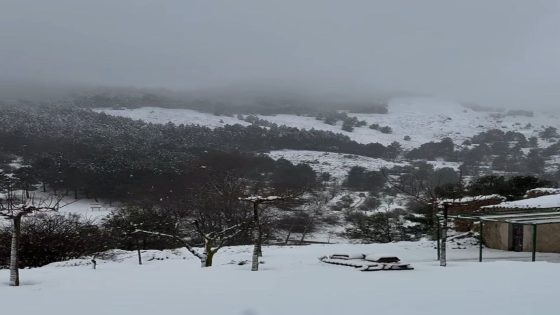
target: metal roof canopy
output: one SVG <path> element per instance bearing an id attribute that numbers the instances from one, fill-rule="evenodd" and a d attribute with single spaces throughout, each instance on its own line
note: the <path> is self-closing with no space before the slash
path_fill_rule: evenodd
<path id="1" fill-rule="evenodd" d="M 446 215 L 441 212 L 437 214 L 438 236 L 438 258 L 440 255 L 440 242 L 441 228 L 440 221 L 445 218 L 452 219 L 475 221 L 479 222 L 481 226 L 479 236 L 479 261 L 482 262 L 482 252 L 483 244 L 482 239 L 483 235 L 483 231 L 482 227 L 485 222 L 494 222 L 511 224 L 530 225 L 533 227 L 532 248 L 532 261 L 536 261 L 537 231 L 537 225 L 556 224 L 560 224 L 560 208 L 526 209 L 502 211 L 475 214 L 471 213 L 467 213 L 451 215 Z M 444 243 L 445 239 L 441 239 Z"/>
<path id="2" fill-rule="evenodd" d="M 555 208 L 551 209 L 539 209 L 538 211 L 527 209 L 525 209 L 513 212 L 499 212 L 478 214 L 466 213 L 462 214 L 448 215 L 448 218 L 484 222 L 497 222 L 528 225 L 539 225 L 560 223 L 560 209 Z M 438 212 L 438 218 L 443 218 L 442 214 Z"/>

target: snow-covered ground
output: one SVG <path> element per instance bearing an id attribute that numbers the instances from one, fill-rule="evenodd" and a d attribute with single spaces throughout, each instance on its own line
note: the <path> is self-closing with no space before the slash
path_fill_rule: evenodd
<path id="1" fill-rule="evenodd" d="M 367 170 L 372 171 L 378 171 L 384 168 L 390 169 L 397 166 L 405 166 L 411 164 L 406 161 L 389 161 L 382 159 L 368 157 L 357 155 L 319 151 L 303 150 L 273 150 L 266 154 L 276 160 L 283 158 L 295 164 L 303 163 L 309 165 L 315 171 L 319 173 L 328 172 L 331 176 L 339 181 L 343 180 L 348 175 L 348 171 L 353 167 L 358 166 L 363 167 Z M 432 165 L 435 169 L 450 168 L 458 170 L 461 163 L 456 162 L 438 161 L 424 161 Z"/>
<path id="2" fill-rule="evenodd" d="M 153 107 L 140 107 L 142 108 L 128 109 L 114 109 L 106 108 L 94 109 L 94 111 L 103 112 L 109 115 L 118 116 L 160 124 L 165 124 L 170 122 L 177 125 L 184 124 L 199 125 L 211 128 L 215 128 L 233 124 L 250 125 L 250 123 L 240 120 L 232 116 L 220 116 L 188 109 L 177 109 Z"/>
<path id="3" fill-rule="evenodd" d="M 340 179 L 345 177 L 350 169 L 355 166 L 360 166 L 372 171 L 378 171 L 384 168 L 392 168 L 396 166 L 403 166 L 409 164 L 404 162 L 400 163 L 388 161 L 381 159 L 349 154 L 303 150 L 276 150 L 268 153 L 269 156 L 275 160 L 283 158 L 295 164 L 304 163 L 309 164 L 317 173 L 328 172 L 335 178 Z"/>
<path id="4" fill-rule="evenodd" d="M 75 200 L 71 195 L 61 197 L 59 204 L 59 209 L 57 212 L 61 214 L 77 214 L 85 218 L 95 220 L 99 222 L 99 220 L 105 217 L 119 206 L 118 202 L 110 204 L 103 201 L 96 201 L 93 199 L 80 198 Z M 32 192 L 32 197 L 38 200 L 42 199 L 47 200 L 50 198 L 54 198 L 51 192 L 44 193 L 39 190 Z"/>
<path id="5" fill-rule="evenodd" d="M 341 122 L 334 126 L 323 123 L 314 117 L 292 115 L 258 116 L 261 118 L 277 124 L 306 129 L 312 129 L 325 130 L 343 134 L 360 143 L 370 143 L 377 142 L 387 145 L 395 141 L 399 142 L 404 148 L 409 149 L 431 141 L 437 141 L 446 137 L 452 138 L 456 144 L 460 144 L 465 140 L 483 131 L 494 128 L 506 131 L 518 131 L 528 137 L 537 135 L 544 126 L 558 126 L 560 114 L 535 112 L 534 117 L 518 116 L 497 117 L 491 113 L 479 112 L 466 108 L 455 102 L 425 97 L 405 97 L 392 99 L 389 103 L 389 114 L 349 114 L 367 122 L 367 126 L 356 128 L 351 132 L 341 131 Z M 109 109 L 96 109 L 96 111 L 114 115 L 143 120 L 154 123 L 197 124 L 214 128 L 228 124 L 249 124 L 234 117 L 226 116 L 218 116 L 186 109 L 170 109 L 150 107 L 143 108 L 117 110 Z M 385 134 L 367 127 L 374 123 L 393 128 L 392 134 Z M 405 136 L 410 136 L 410 141 L 403 141 Z M 532 124 L 530 128 L 524 128 L 528 124 Z M 550 145 L 543 142 L 543 146 Z"/>
<path id="6" fill-rule="evenodd" d="M 92 219 L 98 221 L 110 214 L 113 210 L 117 208 L 117 205 L 114 204 L 110 205 L 106 203 L 102 202 L 97 202 L 92 199 L 82 199 L 74 200 L 73 198 L 65 197 L 61 202 L 61 208 L 59 209 L 59 213 L 64 214 L 78 214 L 85 218 Z"/>
<path id="7" fill-rule="evenodd" d="M 2 302 L 2 314 L 30 315 L 35 314 L 80 315 L 119 314 L 151 315 L 157 314 L 252 315 L 318 314 L 326 315 L 355 314 L 433 315 L 494 314 L 498 315 L 557 314 L 556 292 L 560 277 L 560 264 L 540 261 L 533 263 L 528 262 L 530 254 L 484 250 L 488 261 L 481 263 L 475 262 L 477 249 L 474 245 L 465 249 L 450 249 L 448 267 L 442 268 L 434 260 L 435 252 L 430 241 L 384 244 L 358 245 L 317 245 L 298 247 L 264 247 L 264 261 L 259 272 L 251 272 L 249 264 L 237 265 L 239 261 L 250 259 L 250 247 L 226 247 L 216 255 L 214 267 L 201 269 L 198 262 L 184 251 L 147 251 L 143 253 L 144 264 L 139 266 L 134 252 L 124 252 L 117 255 L 117 261 L 100 261 L 96 270 L 92 269 L 87 260 L 77 260 L 21 271 L 22 287 L 8 287 L 8 270 L 0 270 L 0 298 Z M 321 263 L 317 257 L 334 253 L 349 253 L 394 254 L 415 267 L 414 271 L 362 272 L 352 268 Z M 556 254 L 538 254 L 539 260 L 558 261 L 560 257 Z M 503 259 L 495 261 L 490 257 Z"/>

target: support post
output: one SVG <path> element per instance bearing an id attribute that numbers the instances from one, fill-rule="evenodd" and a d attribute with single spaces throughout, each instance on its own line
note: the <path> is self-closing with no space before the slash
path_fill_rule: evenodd
<path id="1" fill-rule="evenodd" d="M 483 256 L 483 221 L 480 221 L 479 224 L 480 228 L 479 235 L 479 262 L 482 262 Z"/>
<path id="2" fill-rule="evenodd" d="M 440 220 L 439 217 L 436 216 L 436 234 L 437 240 L 436 238 L 437 254 L 437 259 L 439 262 L 441 255 L 441 250 L 440 246 L 441 232 Z"/>
<path id="3" fill-rule="evenodd" d="M 537 238 L 537 225 L 535 224 L 533 224 L 533 236 L 532 253 L 532 262 L 535 262 L 536 260 L 536 256 Z"/>
<path id="4" fill-rule="evenodd" d="M 437 199 L 433 199 L 431 204 L 432 206 L 432 217 L 434 221 L 433 226 L 435 230 L 435 234 L 437 251 L 437 259 L 439 262 L 440 258 L 440 242 L 441 236 L 440 223 L 440 219 L 438 215 L 438 204 Z"/>
<path id="5" fill-rule="evenodd" d="M 447 238 L 448 218 L 448 204 L 444 204 L 443 213 L 444 221 L 443 219 L 442 236 L 441 245 L 440 262 L 440 266 L 445 267 L 446 265 L 446 244 Z"/>

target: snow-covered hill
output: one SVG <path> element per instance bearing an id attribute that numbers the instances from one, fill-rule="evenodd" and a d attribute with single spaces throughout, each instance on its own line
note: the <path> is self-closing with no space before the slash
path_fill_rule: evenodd
<path id="1" fill-rule="evenodd" d="M 435 99 L 431 98 L 408 97 L 392 99 L 389 103 L 389 114 L 349 114 L 367 122 L 367 126 L 355 128 L 353 132 L 341 131 L 341 121 L 336 125 L 330 125 L 318 120 L 314 117 L 292 115 L 258 116 L 261 118 L 277 124 L 306 129 L 312 129 L 325 130 L 343 134 L 360 143 L 372 143 L 376 142 L 387 145 L 395 141 L 400 142 L 403 147 L 408 149 L 416 147 L 427 142 L 440 140 L 446 137 L 452 138 L 456 144 L 460 144 L 466 139 L 485 130 L 496 128 L 505 131 L 518 131 L 528 137 L 537 135 L 544 126 L 560 126 L 560 115 L 541 112 L 535 112 L 533 117 L 519 116 L 510 116 L 500 117 L 488 112 L 477 112 L 467 108 L 456 102 Z M 117 110 L 113 109 L 95 109 L 99 112 L 157 123 L 194 124 L 203 125 L 213 128 L 225 125 L 238 123 L 244 125 L 249 123 L 230 116 L 218 116 L 186 109 L 171 109 L 151 107 Z M 393 132 L 389 135 L 367 127 L 374 123 L 392 128 Z M 404 141 L 405 136 L 410 136 L 410 141 Z M 530 127 L 526 128 L 529 123 Z"/>
<path id="2" fill-rule="evenodd" d="M 309 165 L 318 173 L 328 172 L 332 177 L 339 178 L 346 176 L 351 168 L 355 166 L 360 166 L 373 171 L 378 171 L 384 168 L 392 168 L 396 166 L 403 166 L 408 163 L 400 163 L 356 155 L 317 151 L 299 150 L 279 150 L 275 151 L 271 151 L 268 155 L 275 160 L 283 158 L 295 164 L 304 163 Z"/>
<path id="3" fill-rule="evenodd" d="M 339 179 L 345 177 L 350 169 L 355 166 L 359 166 L 371 171 L 378 171 L 384 168 L 390 169 L 396 166 L 405 166 L 410 163 L 403 161 L 397 162 L 357 155 L 318 151 L 300 150 L 276 150 L 268 153 L 267 155 L 276 160 L 282 158 L 296 164 L 302 163 L 307 164 L 315 171 L 319 173 L 327 172 L 333 177 Z M 447 167 L 457 169 L 461 163 L 442 161 L 426 161 L 437 169 Z"/>

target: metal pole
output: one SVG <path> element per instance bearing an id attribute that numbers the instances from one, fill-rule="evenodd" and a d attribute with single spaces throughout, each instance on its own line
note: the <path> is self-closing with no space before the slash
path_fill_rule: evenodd
<path id="1" fill-rule="evenodd" d="M 483 221 L 480 221 L 480 225 L 479 240 L 479 262 L 482 262 L 483 254 Z"/>
<path id="2" fill-rule="evenodd" d="M 537 226 L 535 223 L 533 226 L 533 236 L 532 253 L 532 262 L 536 261 L 536 256 L 537 238 Z"/>
<path id="3" fill-rule="evenodd" d="M 141 239 L 137 238 L 137 249 L 138 261 L 139 265 L 142 265 L 142 260 L 141 251 L 140 240 Z"/>
<path id="4" fill-rule="evenodd" d="M 139 249 L 138 247 L 137 252 L 139 265 L 142 265 L 142 260 L 140 247 Z"/>

